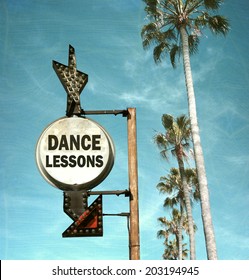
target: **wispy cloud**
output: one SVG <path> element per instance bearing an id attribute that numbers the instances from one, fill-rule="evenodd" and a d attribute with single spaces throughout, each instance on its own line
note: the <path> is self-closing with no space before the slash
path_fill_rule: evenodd
<path id="1" fill-rule="evenodd" d="M 249 248 L 249 237 L 244 235 L 243 233 L 241 234 L 236 233 L 235 231 L 223 226 L 219 226 L 221 227 L 216 227 L 216 235 L 218 238 L 218 243 L 221 247 L 222 248 L 227 248 L 226 250 L 230 251 L 235 253 L 234 254 L 233 259 L 241 259 L 241 257 L 245 254 L 241 251 L 247 252 L 246 251 L 248 252 Z M 226 253 L 227 252 L 221 252 L 220 255 L 225 257 Z M 248 260 L 249 254 L 249 253 L 248 253 L 247 258 Z M 245 259 L 245 255 L 243 258 Z"/>

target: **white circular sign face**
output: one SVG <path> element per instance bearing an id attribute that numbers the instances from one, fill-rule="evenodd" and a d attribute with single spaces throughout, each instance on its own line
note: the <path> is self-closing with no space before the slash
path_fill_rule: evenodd
<path id="1" fill-rule="evenodd" d="M 104 180 L 111 170 L 114 162 L 114 146 L 111 138 L 105 130 L 99 124 L 92 120 L 80 117 L 65 117 L 57 120 L 45 128 L 38 141 L 36 149 L 36 160 L 38 168 L 44 178 L 52 185 L 64 191 L 75 191 L 91 189 L 96 186 Z"/>

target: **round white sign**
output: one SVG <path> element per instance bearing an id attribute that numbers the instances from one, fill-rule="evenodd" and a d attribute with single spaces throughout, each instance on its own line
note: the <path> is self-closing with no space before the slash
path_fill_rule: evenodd
<path id="1" fill-rule="evenodd" d="M 64 191 L 77 191 L 90 189 L 98 185 L 104 180 L 111 170 L 114 162 L 114 157 L 115 153 L 114 148 L 113 141 L 104 128 L 94 121 L 86 118 L 78 117 L 64 117 L 55 121 L 45 128 L 38 141 L 36 149 L 36 160 L 38 168 L 43 177 L 52 185 Z"/>

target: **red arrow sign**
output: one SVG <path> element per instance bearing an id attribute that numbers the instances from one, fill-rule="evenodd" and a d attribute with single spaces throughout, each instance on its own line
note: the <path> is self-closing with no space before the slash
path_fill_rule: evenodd
<path id="1" fill-rule="evenodd" d="M 79 216 L 74 218 L 74 223 L 72 223 L 62 235 L 64 237 L 80 237 L 103 236 L 103 227 L 102 206 L 102 195 L 101 195 L 96 199 L 95 199 L 93 203 Z"/>

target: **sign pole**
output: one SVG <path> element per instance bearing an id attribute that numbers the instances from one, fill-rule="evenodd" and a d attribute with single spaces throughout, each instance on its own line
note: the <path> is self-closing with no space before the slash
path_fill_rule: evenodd
<path id="1" fill-rule="evenodd" d="M 137 154 L 136 131 L 136 108 L 128 108 L 127 122 L 128 132 L 128 169 L 129 179 L 130 201 L 130 217 L 129 240 L 129 256 L 130 260 L 140 260 L 140 249 L 139 226 L 139 221 L 138 198 L 138 181 L 137 158 Z"/>

